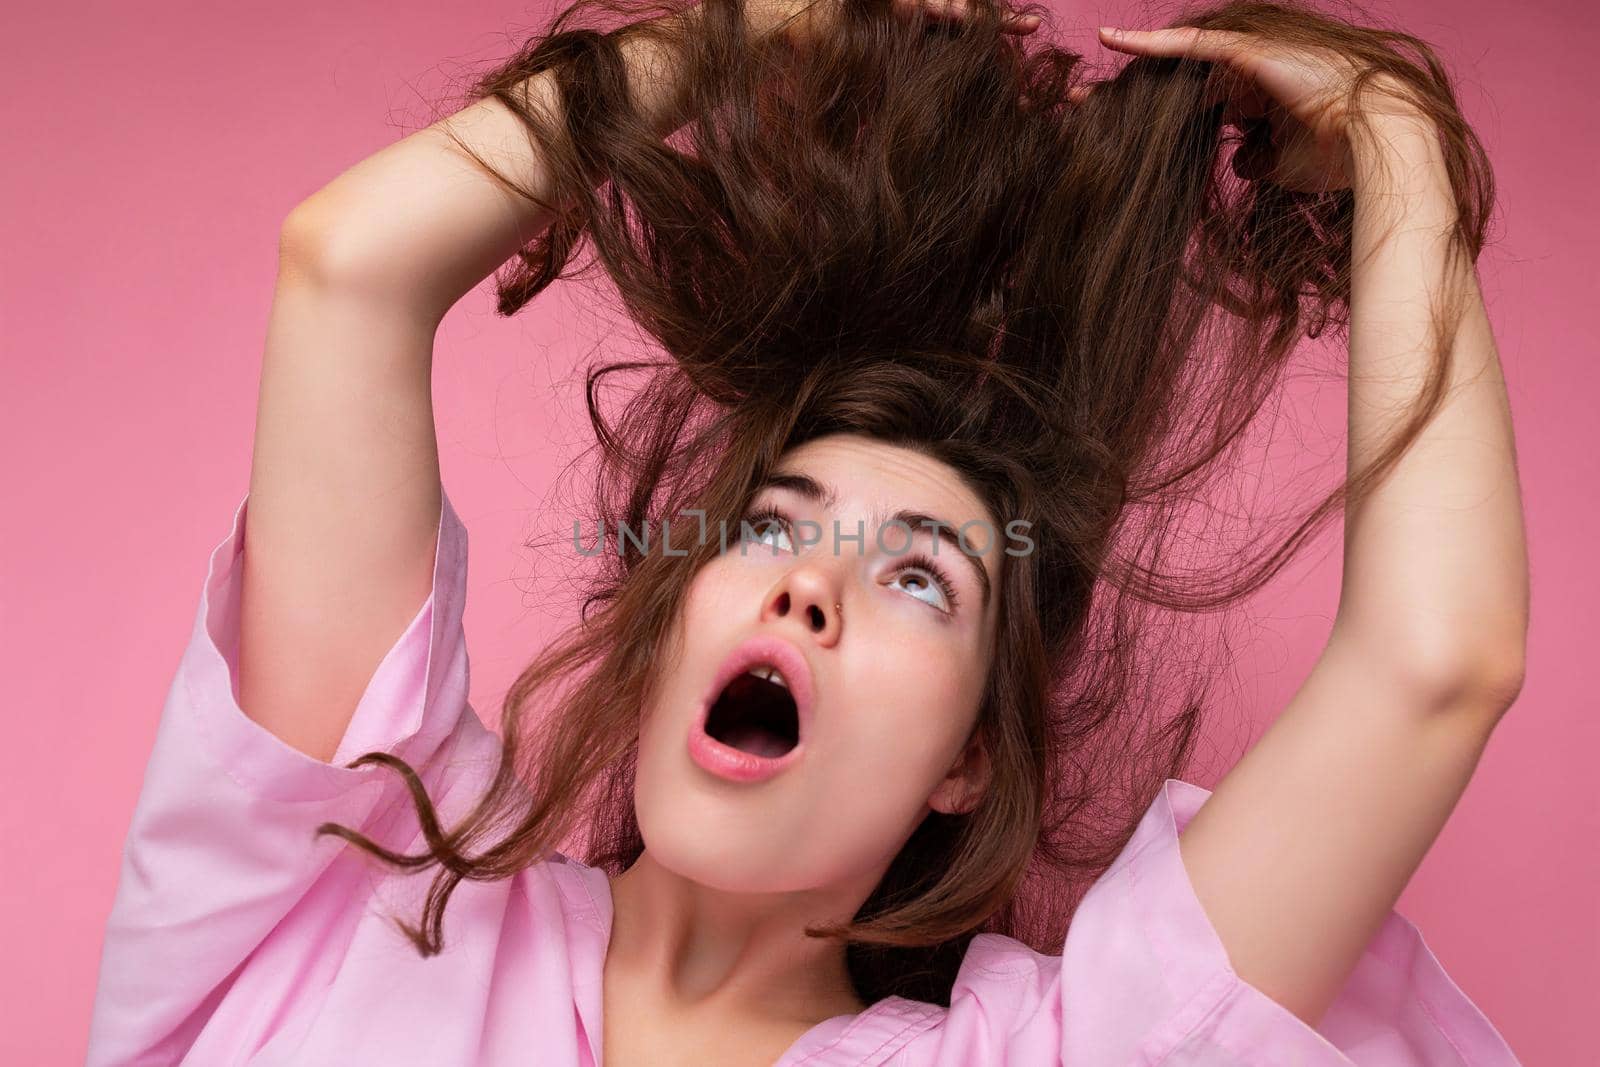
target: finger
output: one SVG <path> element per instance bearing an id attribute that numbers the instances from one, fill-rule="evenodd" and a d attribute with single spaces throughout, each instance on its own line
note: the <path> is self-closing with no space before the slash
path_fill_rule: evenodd
<path id="1" fill-rule="evenodd" d="M 1034 32 L 1042 24 L 1039 15 L 1031 15 L 1012 16 L 1007 19 L 1002 27 L 1002 32 L 1017 34 L 1024 34 Z"/>
<path id="2" fill-rule="evenodd" d="M 1082 102 L 1089 95 L 1093 88 L 1092 84 L 1073 86 L 1068 92 L 1068 101 L 1075 104 Z"/>
<path id="3" fill-rule="evenodd" d="M 1134 30 L 1111 27 L 1099 27 L 1100 39 L 1106 47 L 1131 54 L 1164 58 L 1189 58 L 1207 61 L 1237 63 L 1249 55 L 1249 35 L 1232 31 L 1204 30 L 1193 27 L 1181 27 L 1151 30 Z"/>

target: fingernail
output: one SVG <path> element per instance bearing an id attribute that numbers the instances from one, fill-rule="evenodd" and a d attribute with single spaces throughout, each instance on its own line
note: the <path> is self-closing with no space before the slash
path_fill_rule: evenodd
<path id="1" fill-rule="evenodd" d="M 1102 35 L 1113 38 L 1121 37 L 1121 31 L 1117 28 L 1106 26 L 1101 26 L 1098 30 Z"/>

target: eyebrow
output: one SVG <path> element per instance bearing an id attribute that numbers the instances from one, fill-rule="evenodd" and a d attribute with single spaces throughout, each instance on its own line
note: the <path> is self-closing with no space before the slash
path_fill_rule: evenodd
<path id="1" fill-rule="evenodd" d="M 960 556 L 968 562 L 981 589 L 983 605 L 986 609 L 991 599 L 991 584 L 987 569 L 981 558 L 966 551 L 954 524 L 922 512 L 900 508 L 885 520 L 879 515 L 880 522 L 874 525 L 885 525 L 890 521 L 901 521 L 913 529 L 928 529 L 933 531 L 939 539 L 953 547 Z M 796 472 L 774 472 L 757 485 L 755 494 L 770 488 L 790 490 L 826 510 L 835 510 L 839 499 L 833 488 L 805 474 Z"/>

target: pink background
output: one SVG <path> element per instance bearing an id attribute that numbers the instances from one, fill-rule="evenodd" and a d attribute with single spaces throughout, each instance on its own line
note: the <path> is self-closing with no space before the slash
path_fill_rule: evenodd
<path id="1" fill-rule="evenodd" d="M 0 393 L 9 401 L 0 434 L 7 513 L 0 556 L 0 649 L 4 649 L 6 763 L 0 892 L 2 1061 L 33 1064 L 81 1063 L 103 924 L 115 889 L 120 848 L 164 697 L 194 616 L 208 552 L 222 539 L 248 478 L 259 357 L 273 280 L 278 226 L 289 208 L 349 165 L 430 119 L 429 104 L 467 68 L 509 52 L 511 35 L 547 10 L 508 3 L 280 3 L 33 4 L 10 12 L 0 80 L 7 163 L 1 170 Z M 1596 279 L 1596 15 L 1577 0 L 1519 4 L 1399 0 L 1372 9 L 1438 45 L 1459 75 L 1465 108 L 1486 141 L 1502 184 L 1499 238 L 1482 265 L 1515 413 L 1533 563 L 1534 611 L 1527 683 L 1453 818 L 1400 902 L 1452 974 L 1530 1065 L 1593 1062 L 1591 1029 L 1600 998 L 1600 824 L 1591 777 L 1600 724 L 1592 676 L 1597 464 Z M 573 454 L 580 394 L 569 374 L 601 323 L 590 292 L 567 285 L 515 320 L 496 319 L 481 288 L 446 319 L 436 355 L 437 422 L 447 489 L 471 532 L 472 703 L 492 718 L 509 679 L 566 617 L 561 561 L 518 547 L 529 534 L 557 532 L 573 513 L 546 495 L 560 460 Z M 1239 671 L 1241 704 L 1217 716 L 1213 745 L 1235 754 L 1293 691 L 1316 653 L 1337 602 L 1337 532 L 1262 598 Z M 1061 33 L 1115 19 L 1125 7 L 1061 6 Z"/>

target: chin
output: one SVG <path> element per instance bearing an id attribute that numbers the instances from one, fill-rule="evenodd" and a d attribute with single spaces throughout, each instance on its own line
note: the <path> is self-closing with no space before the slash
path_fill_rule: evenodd
<path id="1" fill-rule="evenodd" d="M 792 850 L 778 850 L 770 835 L 756 836 L 710 827 L 684 813 L 684 817 L 666 826 L 658 826 L 641 810 L 639 820 L 646 851 L 655 864 L 672 873 L 707 888 L 732 893 L 754 894 L 788 892 L 806 888 L 806 880 L 787 867 L 796 860 Z"/>

